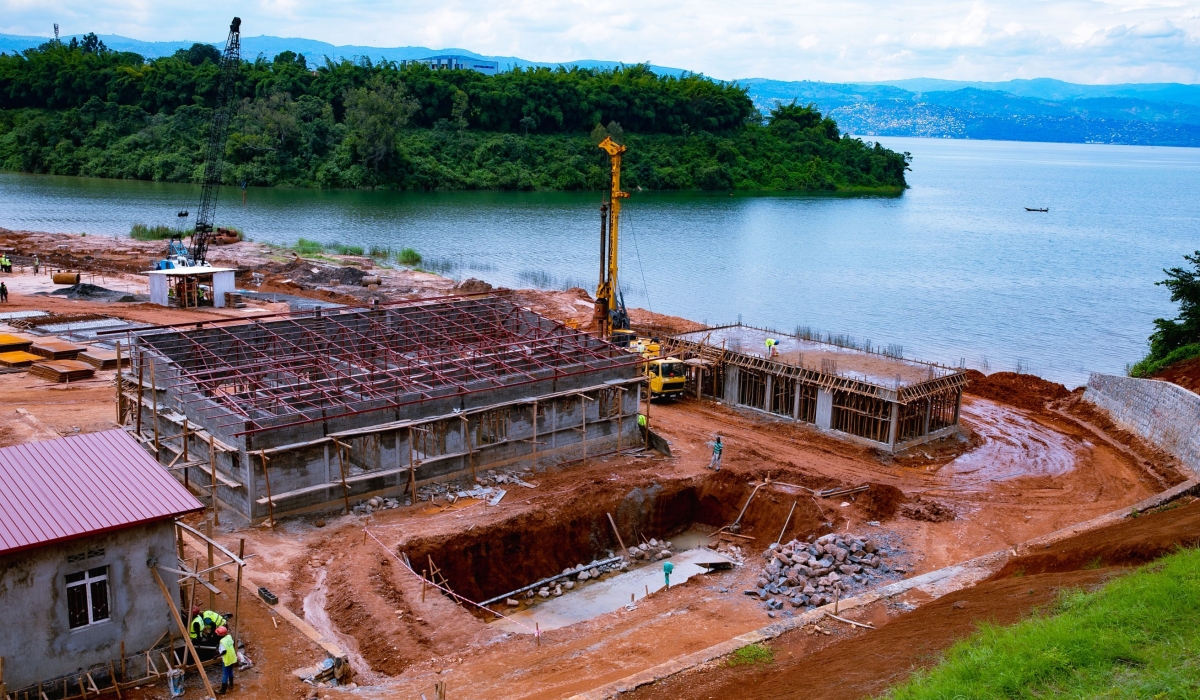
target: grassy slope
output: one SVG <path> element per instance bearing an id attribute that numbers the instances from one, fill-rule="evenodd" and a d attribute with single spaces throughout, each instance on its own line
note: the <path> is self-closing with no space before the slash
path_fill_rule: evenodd
<path id="1" fill-rule="evenodd" d="M 1144 698 L 1181 699 L 1200 697 L 1200 550 L 1185 550 L 1114 581 L 1094 593 L 1072 592 L 1064 595 L 1053 610 L 1008 628 L 986 627 L 971 638 L 952 647 L 938 667 L 919 673 L 884 696 L 896 700 L 939 700 L 1007 698 Z"/>

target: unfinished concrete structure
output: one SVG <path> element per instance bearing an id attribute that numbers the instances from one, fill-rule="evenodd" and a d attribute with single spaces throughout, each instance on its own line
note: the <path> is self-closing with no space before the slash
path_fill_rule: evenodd
<path id="1" fill-rule="evenodd" d="M 520 462 L 538 465 L 583 459 L 635 444 L 641 439 L 636 419 L 640 389 L 639 358 L 608 343 L 539 316 L 498 296 L 460 297 L 280 315 L 267 319 L 141 331 L 132 337 L 132 369 L 122 380 L 121 420 L 187 484 L 214 492 L 220 502 L 254 520 L 290 511 L 341 506 L 370 495 L 412 495 L 419 485 Z"/>
<path id="2" fill-rule="evenodd" d="M 677 335 L 665 341 L 666 350 L 690 364 L 690 392 L 813 425 L 856 441 L 893 452 L 952 434 L 957 430 L 962 392 L 966 382 L 965 370 L 905 359 L 890 354 L 865 351 L 738 324 Z M 777 341 L 773 352 L 765 345 L 768 338 Z"/>

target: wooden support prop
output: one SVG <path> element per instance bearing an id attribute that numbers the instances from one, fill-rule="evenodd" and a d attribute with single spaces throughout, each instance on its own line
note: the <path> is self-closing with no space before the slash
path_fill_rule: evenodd
<path id="1" fill-rule="evenodd" d="M 421 598 L 422 602 L 425 602 L 426 589 L 427 583 L 426 576 L 427 572 L 424 568 L 421 573 L 422 583 Z"/>
<path id="2" fill-rule="evenodd" d="M 274 519 L 273 502 L 271 491 L 268 468 L 267 463 L 269 459 L 262 450 L 259 450 L 259 455 L 262 461 L 267 494 L 267 502 L 269 510 L 269 527 L 273 527 L 275 523 Z"/>
<path id="3" fill-rule="evenodd" d="M 150 372 L 151 376 L 152 402 L 152 412 L 154 443 L 156 460 L 160 459 L 161 452 L 160 439 L 159 437 L 160 433 L 156 381 L 156 372 L 154 360 L 151 358 Z"/>
<path id="4" fill-rule="evenodd" d="M 646 421 L 646 428 L 644 432 L 644 448 L 649 450 L 650 446 L 649 433 L 650 435 L 650 406 L 652 399 L 652 392 L 649 382 L 646 385 L 646 409 L 645 413 Z"/>
<path id="5" fill-rule="evenodd" d="M 209 454 L 211 481 L 211 490 L 213 522 L 219 526 L 219 511 L 217 491 L 217 474 L 215 462 L 215 448 L 213 435 L 209 434 Z"/>
<path id="6" fill-rule="evenodd" d="M 138 399 L 136 415 L 136 432 L 140 439 L 142 436 L 142 424 L 143 406 L 144 400 L 143 396 L 144 386 L 143 380 L 144 368 L 144 353 L 139 353 L 138 368 Z"/>
<path id="7" fill-rule="evenodd" d="M 460 417 L 463 422 L 463 430 L 464 442 L 466 446 L 468 455 L 468 461 L 472 484 L 477 483 L 477 479 L 476 474 L 473 450 L 471 443 L 469 427 L 469 418 L 464 415 Z"/>
<path id="8" fill-rule="evenodd" d="M 621 547 L 625 554 L 626 558 L 631 560 L 628 550 L 624 544 L 613 518 L 610 513 L 606 513 L 606 514 Z"/>
<path id="9" fill-rule="evenodd" d="M 825 611 L 826 616 L 838 621 L 865 629 L 876 629 L 873 625 L 856 622 Z"/>
<path id="10" fill-rule="evenodd" d="M 122 696 L 120 686 L 113 663 L 110 659 L 109 664 L 110 676 L 113 685 L 111 689 L 116 693 L 118 700 L 122 700 Z"/>
<path id="11" fill-rule="evenodd" d="M 586 406 L 585 397 L 582 393 L 580 396 L 581 406 L 581 433 L 582 459 L 584 466 L 586 466 L 587 460 L 587 436 L 586 413 Z"/>
<path id="12" fill-rule="evenodd" d="M 782 544 L 783 542 L 783 538 L 795 509 L 798 502 L 794 502 L 792 507 L 790 510 L 782 530 L 779 537 L 775 542 Z"/>
<path id="13" fill-rule="evenodd" d="M 413 443 L 414 439 L 414 431 L 411 425 L 408 429 L 409 474 L 408 486 L 412 503 L 415 505 L 417 501 L 415 472 L 414 453 Z"/>
<path id="14" fill-rule="evenodd" d="M 214 551 L 212 543 L 213 531 L 213 521 L 210 519 L 206 521 L 206 535 L 209 540 L 207 548 L 207 559 L 209 591 L 208 606 L 209 611 L 216 609 L 216 598 L 213 589 L 215 586 L 215 571 L 213 570 L 214 560 Z"/>
<path id="15" fill-rule="evenodd" d="M 834 606 L 834 614 L 838 613 L 838 609 L 840 601 L 840 595 L 842 591 L 840 583 L 834 586 L 835 595 Z"/>
<path id="16" fill-rule="evenodd" d="M 122 386 L 121 363 L 121 343 L 118 339 L 116 343 L 117 369 L 115 386 L 116 388 L 116 421 L 118 425 L 124 425 L 123 416 Z"/>
<path id="17" fill-rule="evenodd" d="M 435 700 L 446 700 L 447 686 L 447 681 L 437 681 L 435 684 Z"/>
<path id="18" fill-rule="evenodd" d="M 539 407 L 538 401 L 535 399 L 532 405 L 532 435 L 533 439 L 532 446 L 532 457 L 531 455 L 532 468 L 535 473 L 537 472 L 538 459 L 537 454 L 538 435 L 537 430 Z"/>
<path id="19" fill-rule="evenodd" d="M 7 700 L 8 696 L 7 691 L 7 685 L 4 679 L 4 657 L 0 656 L 0 696 L 3 696 Z"/>
<path id="20" fill-rule="evenodd" d="M 188 600 L 187 609 L 190 617 L 190 612 L 196 605 L 195 593 L 198 577 L 192 580 Z M 193 571 L 199 570 L 199 560 L 195 559 L 193 565 Z M 186 568 L 186 564 L 181 560 L 181 564 Z M 189 625 L 191 620 L 189 616 Z"/>
<path id="21" fill-rule="evenodd" d="M 240 595 L 242 587 L 242 578 L 243 564 L 238 564 L 237 571 L 237 587 L 235 593 L 235 600 L 233 626 L 233 636 L 235 640 L 240 639 L 238 633 L 240 618 Z M 239 538 L 239 559 L 244 559 L 244 552 L 245 538 Z"/>
<path id="22" fill-rule="evenodd" d="M 343 455 L 343 450 L 349 450 L 349 447 L 343 443 L 335 439 L 334 441 L 337 452 L 339 466 L 339 470 L 344 500 L 345 511 L 348 515 L 351 512 L 348 497 L 348 488 L 346 480 L 346 472 Z"/>
<path id="23" fill-rule="evenodd" d="M 151 568 L 151 572 L 167 603 L 174 619 L 182 635 L 186 646 L 197 666 L 198 672 L 206 690 L 206 697 L 215 697 L 212 687 L 203 668 L 203 665 L 191 641 L 185 626 L 174 603 L 171 599 L 166 586 L 156 569 Z"/>

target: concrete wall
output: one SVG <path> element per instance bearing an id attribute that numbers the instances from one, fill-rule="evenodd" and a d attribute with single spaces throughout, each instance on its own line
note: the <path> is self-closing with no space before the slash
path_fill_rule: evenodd
<path id="1" fill-rule="evenodd" d="M 636 419 L 639 406 L 637 385 L 629 384 L 624 392 L 619 421 L 615 416 L 601 419 L 598 400 L 582 401 L 577 395 L 540 401 L 535 434 L 532 404 L 508 406 L 507 440 L 493 444 L 479 444 L 475 437 L 479 414 L 470 415 L 471 434 L 469 455 L 461 420 L 450 419 L 446 421 L 445 451 L 439 454 L 421 455 L 419 439 L 413 447 L 418 484 L 469 474 L 472 464 L 477 472 L 533 460 L 533 436 L 537 434 L 537 460 L 535 465 L 579 459 L 584 455 L 583 417 L 586 410 L 587 436 L 586 454 L 595 455 L 616 449 L 618 427 L 622 433 L 621 446 L 632 446 L 642 441 Z M 275 505 L 275 514 L 341 506 L 345 498 L 341 482 L 342 470 L 334 444 L 327 442 L 269 455 L 270 489 Z M 345 463 L 348 495 L 353 501 L 381 493 L 396 497 L 407 485 L 410 450 L 407 429 L 341 439 L 353 448 Z M 242 456 L 248 464 L 248 488 L 226 500 L 222 489 L 222 501 L 249 505 L 240 512 L 255 519 L 269 516 L 268 504 L 256 502 L 267 496 L 267 485 L 260 458 L 253 452 Z M 282 494 L 303 489 L 305 493 L 278 498 Z M 431 411 L 424 415 L 440 415 Z"/>
<path id="2" fill-rule="evenodd" d="M 1200 396 L 1175 384 L 1163 381 L 1093 373 L 1089 378 L 1084 399 L 1107 411 L 1117 424 L 1176 457 L 1195 475 L 1200 474 Z"/>
<path id="3" fill-rule="evenodd" d="M 0 636 L 0 657 L 4 658 L 4 679 L 11 691 L 117 659 L 122 640 L 129 656 L 146 650 L 169 629 L 174 629 L 173 617 L 146 563 L 149 557 L 156 557 L 161 565 L 174 566 L 175 558 L 173 521 L 169 519 L 0 557 L 0 607 L 3 611 L 4 631 Z M 110 620 L 75 630 L 69 629 L 65 577 L 69 574 L 108 565 Z M 160 572 L 173 598 L 178 601 L 178 588 L 173 575 Z M 68 562 L 68 557 L 84 556 L 80 561 Z"/>

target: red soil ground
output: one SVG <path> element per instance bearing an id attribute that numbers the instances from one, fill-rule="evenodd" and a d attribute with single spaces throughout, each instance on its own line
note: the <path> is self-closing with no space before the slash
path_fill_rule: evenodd
<path id="1" fill-rule="evenodd" d="M 1064 589 L 1092 589 L 1128 570 L 1122 567 L 1148 562 L 1181 546 L 1195 546 L 1200 540 L 1200 502 L 1194 501 L 1165 512 L 1146 514 L 1052 545 L 1047 552 L 1016 558 L 990 579 L 901 615 L 881 602 L 853 613 L 853 619 L 874 624 L 878 630 L 863 630 L 832 621 L 822 625 L 834 635 L 812 634 L 812 627 L 787 633 L 769 644 L 775 651 L 775 663 L 731 668 L 719 663 L 642 688 L 628 696 L 637 700 L 731 698 L 830 700 L 853 700 L 873 696 L 908 678 L 915 670 L 935 666 L 941 654 L 955 642 L 974 633 L 981 623 L 1009 625 L 1054 602 Z"/>
<path id="2" fill-rule="evenodd" d="M 1177 384 L 1194 392 L 1200 393 L 1200 357 L 1174 363 L 1153 377 L 1159 379 Z"/>

